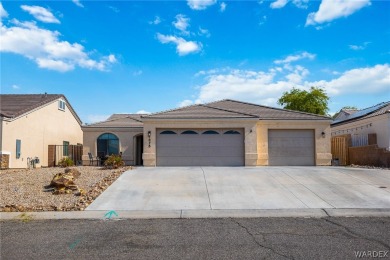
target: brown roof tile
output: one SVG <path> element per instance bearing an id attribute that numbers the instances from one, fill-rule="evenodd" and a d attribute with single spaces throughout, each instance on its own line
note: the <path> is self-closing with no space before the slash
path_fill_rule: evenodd
<path id="1" fill-rule="evenodd" d="M 8 118 L 15 118 L 35 109 L 52 102 L 60 98 L 62 98 L 66 101 L 67 105 L 71 110 L 72 113 L 81 125 L 81 121 L 80 119 L 64 95 L 60 94 L 48 94 L 0 94 L 0 116 Z"/>
<path id="2" fill-rule="evenodd" d="M 82 126 L 85 127 L 134 127 L 142 127 L 143 125 L 142 121 L 140 119 L 141 114 L 113 114 L 106 121 L 98 122 L 93 124 Z"/>
<path id="3" fill-rule="evenodd" d="M 171 119 L 191 119 L 224 118 L 257 118 L 261 120 L 271 119 L 272 120 L 330 120 L 329 117 L 296 111 L 274 108 L 243 102 L 232 100 L 223 100 L 219 101 L 213 102 L 202 105 L 194 105 L 182 108 L 165 111 L 150 115 L 144 116 L 144 118 Z"/>
<path id="4" fill-rule="evenodd" d="M 162 119 L 211 119 L 234 118 L 256 118 L 255 116 L 243 113 L 233 111 L 229 111 L 221 108 L 207 106 L 209 105 L 207 104 L 204 105 L 200 104 L 199 105 L 195 105 L 174 109 L 153 114 L 144 116 L 141 118 Z"/>

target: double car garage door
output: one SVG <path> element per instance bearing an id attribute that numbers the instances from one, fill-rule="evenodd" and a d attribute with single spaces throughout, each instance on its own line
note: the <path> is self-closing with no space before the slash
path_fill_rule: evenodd
<path id="1" fill-rule="evenodd" d="M 198 130 L 184 129 L 180 130 L 176 129 L 161 129 L 157 131 L 157 166 L 244 166 L 245 162 L 244 133 L 243 129 L 208 129 Z M 315 165 L 315 155 L 314 130 L 268 130 L 269 161 L 269 165 Z"/>
<path id="2" fill-rule="evenodd" d="M 242 129 L 215 129 L 193 130 L 182 130 L 167 129 L 157 131 L 157 165 L 160 166 L 244 166 L 244 137 Z"/>

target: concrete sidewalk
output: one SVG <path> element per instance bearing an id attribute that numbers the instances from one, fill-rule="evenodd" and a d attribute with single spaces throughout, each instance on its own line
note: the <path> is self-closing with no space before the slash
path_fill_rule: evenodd
<path id="1" fill-rule="evenodd" d="M 285 209 L 371 209 L 390 209 L 390 171 L 339 167 L 157 167 L 155 168 L 140 168 L 125 173 L 91 204 L 86 210 L 133 210 L 138 211 L 147 210 L 151 211 L 160 210 L 236 210 Z"/>
<path id="2" fill-rule="evenodd" d="M 0 220 L 18 220 L 22 221 L 39 220 L 79 219 L 92 219 L 111 220 L 134 219 L 184 219 L 207 218 L 260 218 L 264 217 L 268 218 L 273 217 L 313 218 L 334 217 L 390 217 L 390 209 L 283 209 L 277 210 L 272 210 L 159 210 L 149 211 L 151 210 L 137 211 L 115 211 L 115 214 L 109 215 L 110 211 L 84 211 L 54 212 L 56 211 L 46 212 L 0 212 Z"/>

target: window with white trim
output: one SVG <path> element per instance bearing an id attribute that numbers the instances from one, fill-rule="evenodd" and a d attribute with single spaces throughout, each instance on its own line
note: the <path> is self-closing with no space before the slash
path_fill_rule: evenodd
<path id="1" fill-rule="evenodd" d="M 63 100 L 59 100 L 58 105 L 58 109 L 64 111 L 65 111 L 65 101 Z"/>

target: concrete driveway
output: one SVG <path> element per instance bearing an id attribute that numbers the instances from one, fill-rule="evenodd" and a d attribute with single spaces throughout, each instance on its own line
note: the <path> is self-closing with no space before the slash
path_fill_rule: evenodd
<path id="1" fill-rule="evenodd" d="M 212 210 L 263 209 L 281 209 L 334 208 L 338 209 L 347 208 L 390 208 L 390 171 L 354 168 L 332 167 L 157 167 L 155 168 L 139 168 L 126 172 L 90 205 L 86 210 Z"/>

